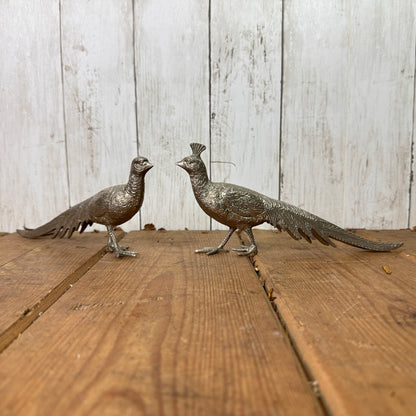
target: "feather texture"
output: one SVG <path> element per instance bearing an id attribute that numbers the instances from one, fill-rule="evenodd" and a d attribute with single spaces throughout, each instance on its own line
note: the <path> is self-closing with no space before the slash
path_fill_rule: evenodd
<path id="1" fill-rule="evenodd" d="M 297 240 L 302 238 L 311 243 L 314 239 L 325 245 L 336 246 L 332 240 L 338 241 L 361 248 L 374 251 L 388 251 L 400 247 L 403 243 L 390 243 L 376 242 L 360 237 L 317 216 L 290 204 L 270 198 L 252 190 L 236 185 L 225 183 L 216 183 L 209 180 L 205 165 L 199 155 L 206 148 L 201 144 L 191 143 L 193 154 L 185 158 L 176 164 L 189 173 L 194 194 L 197 202 L 207 215 L 231 229 L 222 243 L 217 247 L 206 247 L 196 251 L 214 254 L 221 251 L 235 230 L 243 230 L 249 235 L 251 246 L 240 249 L 236 249 L 240 255 L 253 255 L 257 253 L 257 248 L 251 228 L 266 221 L 281 231 L 285 231 L 293 238 Z"/>
<path id="2" fill-rule="evenodd" d="M 205 150 L 206 150 L 206 146 L 202 144 L 196 143 L 191 143 L 190 146 L 192 150 L 193 154 L 193 155 L 200 156 L 201 153 Z"/>
<path id="3" fill-rule="evenodd" d="M 73 232 L 78 230 L 81 226 L 80 232 L 82 233 L 88 225 L 92 225 L 93 223 L 89 218 L 86 211 L 86 205 L 81 203 L 65 211 L 47 223 L 35 229 L 24 228 L 23 230 L 17 230 L 17 233 L 26 238 L 37 238 L 43 236 L 50 236 L 53 238 L 59 237 L 60 239 L 66 235 L 69 239 L 72 236 Z"/>
<path id="4" fill-rule="evenodd" d="M 282 231 L 286 231 L 293 238 L 297 240 L 304 238 L 310 243 L 315 239 L 325 245 L 330 245 L 336 247 L 332 239 L 357 247 L 373 251 L 388 251 L 400 247 L 403 243 L 387 243 L 372 241 L 361 237 L 338 226 L 306 211 L 282 201 L 273 200 L 268 198 L 271 206 L 266 213 L 266 221 L 275 227 Z"/>
<path id="5" fill-rule="evenodd" d="M 69 239 L 75 231 L 79 230 L 81 234 L 87 226 L 97 223 L 105 225 L 109 227 L 114 227 L 127 221 L 135 215 L 141 207 L 144 196 L 144 177 L 146 173 L 152 166 L 146 158 L 139 157 L 132 160 L 129 178 L 127 184 L 114 186 L 104 189 L 93 196 L 74 206 L 68 209 L 47 223 L 35 229 L 24 228 L 23 230 L 16 230 L 20 235 L 27 238 L 37 238 L 43 236 L 50 236 L 53 238 L 67 236 Z"/>

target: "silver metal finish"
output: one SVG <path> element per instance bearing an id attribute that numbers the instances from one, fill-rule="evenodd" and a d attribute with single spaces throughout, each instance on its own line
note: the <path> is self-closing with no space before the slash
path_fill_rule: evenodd
<path id="1" fill-rule="evenodd" d="M 127 251 L 128 247 L 122 247 L 118 245 L 114 233 L 114 227 L 122 224 L 132 218 L 140 209 L 143 203 L 145 187 L 144 182 L 144 178 L 146 174 L 153 166 L 146 157 L 138 157 L 132 160 L 129 178 L 127 184 L 113 186 L 105 189 L 84 201 L 68 209 L 49 222 L 35 229 L 29 229 L 25 227 L 23 230 L 16 230 L 20 235 L 27 238 L 35 238 L 43 236 L 50 236 L 53 238 L 66 236 L 70 238 L 74 232 L 80 228 L 80 234 L 84 231 L 86 227 L 95 223 L 106 225 L 108 233 L 108 247 L 109 251 L 115 252 L 117 257 L 129 256 L 136 256 L 137 252 Z"/>
<path id="2" fill-rule="evenodd" d="M 188 172 L 196 200 L 204 212 L 212 218 L 230 228 L 226 237 L 218 247 L 206 247 L 195 251 L 199 253 L 205 253 L 209 255 L 224 251 L 224 247 L 235 230 L 245 231 L 250 238 L 250 246 L 243 246 L 234 250 L 240 255 L 253 256 L 257 253 L 257 248 L 252 231 L 252 227 L 267 222 L 281 231 L 285 231 L 293 238 L 297 240 L 304 238 L 310 243 L 315 239 L 325 245 L 335 246 L 333 239 L 357 247 L 373 251 L 388 251 L 400 247 L 403 243 L 385 243 L 372 241 L 362 238 L 302 209 L 279 200 L 276 200 L 246 188 L 232 184 L 211 182 L 208 177 L 205 165 L 200 156 L 206 148 L 203 144 L 191 143 L 192 155 L 186 157 L 176 164 Z"/>

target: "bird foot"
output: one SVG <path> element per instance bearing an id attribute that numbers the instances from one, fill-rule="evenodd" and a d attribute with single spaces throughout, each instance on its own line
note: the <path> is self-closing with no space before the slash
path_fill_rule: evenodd
<path id="1" fill-rule="evenodd" d="M 232 248 L 232 250 L 237 252 L 238 255 L 243 256 L 249 256 L 251 257 L 257 254 L 258 250 L 256 245 L 252 245 L 248 246 L 243 245 L 239 248 Z"/>
<path id="2" fill-rule="evenodd" d="M 115 246 L 114 244 L 108 244 L 108 249 L 110 252 L 114 252 L 118 258 L 123 257 L 129 256 L 132 257 L 136 257 L 138 253 L 137 252 L 129 251 L 126 250 L 130 247 L 126 246 L 118 246 L 120 245 Z"/>
<path id="3" fill-rule="evenodd" d="M 129 247 L 130 246 L 119 246 L 118 249 L 122 251 L 126 251 Z M 114 246 L 110 246 L 109 244 L 108 249 L 111 252 L 117 251 L 117 250 Z"/>
<path id="4" fill-rule="evenodd" d="M 123 250 L 121 246 L 120 249 L 122 250 L 117 250 L 115 253 L 117 258 L 122 257 L 129 256 L 131 257 L 135 257 L 139 254 L 136 252 Z"/>
<path id="5" fill-rule="evenodd" d="M 195 253 L 205 253 L 208 255 L 212 255 L 221 252 L 228 252 L 229 250 L 218 247 L 206 247 L 199 249 L 195 250 Z"/>

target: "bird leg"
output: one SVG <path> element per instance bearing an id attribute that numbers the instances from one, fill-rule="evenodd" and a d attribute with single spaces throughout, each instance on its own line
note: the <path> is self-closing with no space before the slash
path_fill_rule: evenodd
<path id="1" fill-rule="evenodd" d="M 244 230 L 250 239 L 250 246 L 241 245 L 241 248 L 235 248 L 231 249 L 234 251 L 237 251 L 239 256 L 249 256 L 251 257 L 257 254 L 258 250 L 257 251 L 257 246 L 255 242 L 254 236 L 251 228 L 246 228 Z"/>
<path id="2" fill-rule="evenodd" d="M 229 250 L 223 248 L 226 244 L 236 229 L 234 228 L 230 228 L 226 236 L 223 241 L 222 241 L 218 247 L 203 247 L 205 248 L 195 250 L 195 253 L 205 253 L 209 255 L 215 254 L 219 252 L 228 252 Z"/>
<path id="3" fill-rule="evenodd" d="M 116 251 L 115 250 L 115 247 L 111 236 L 108 233 L 108 244 L 107 242 L 108 250 L 112 252 Z M 123 251 L 125 251 L 130 247 L 126 246 L 122 246 L 118 245 L 118 248 Z"/>
<path id="4" fill-rule="evenodd" d="M 107 244 L 109 252 L 115 252 L 116 256 L 116 257 L 120 257 L 129 256 L 136 257 L 138 253 L 136 252 L 131 251 L 127 251 L 128 247 L 120 246 L 119 245 L 114 234 L 114 230 L 112 226 L 108 225 L 107 224 L 108 238 L 108 244 Z"/>

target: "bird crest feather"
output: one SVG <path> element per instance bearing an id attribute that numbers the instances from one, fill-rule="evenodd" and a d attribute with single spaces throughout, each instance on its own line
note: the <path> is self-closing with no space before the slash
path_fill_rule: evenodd
<path id="1" fill-rule="evenodd" d="M 206 150 L 206 146 L 202 144 L 196 143 L 191 143 L 190 146 L 192 150 L 193 154 L 193 155 L 200 156 L 201 153 L 205 150 Z"/>

